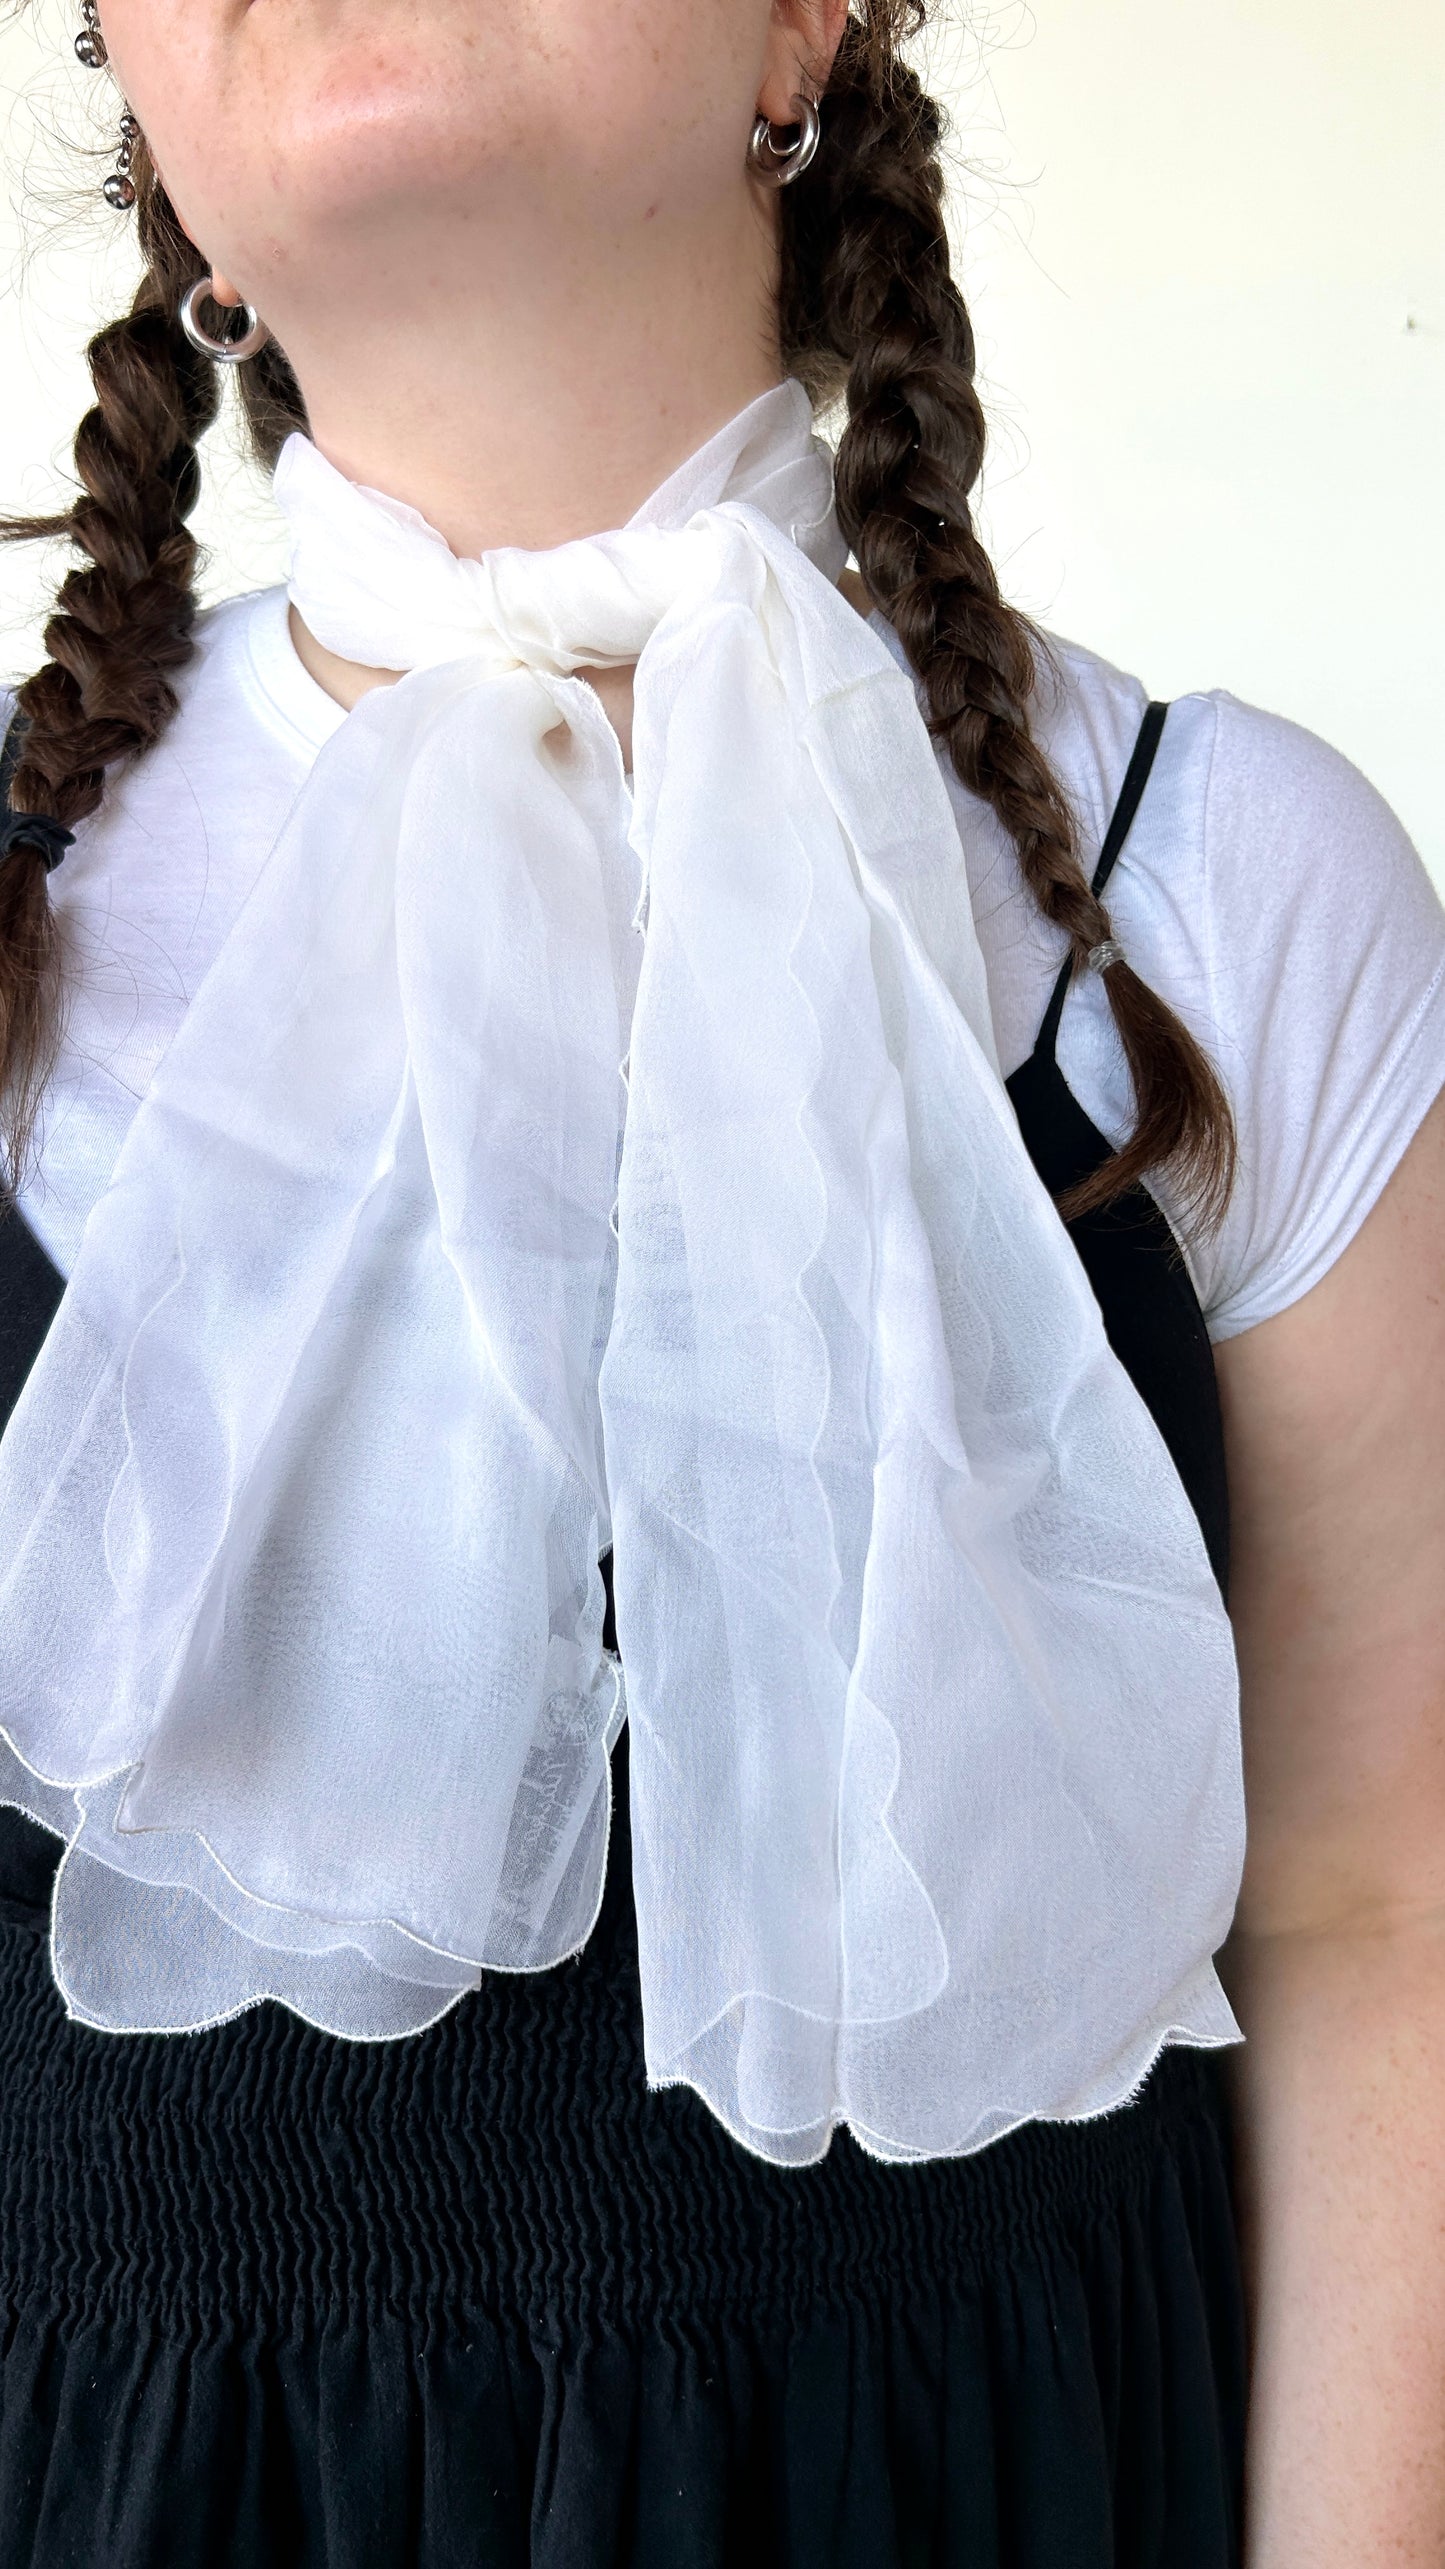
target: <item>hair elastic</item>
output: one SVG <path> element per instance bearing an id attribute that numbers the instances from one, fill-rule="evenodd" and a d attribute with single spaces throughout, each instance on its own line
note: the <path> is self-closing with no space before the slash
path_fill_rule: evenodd
<path id="1" fill-rule="evenodd" d="M 1103 975 L 1111 966 L 1125 961 L 1124 947 L 1115 939 L 1111 937 L 1100 942 L 1090 949 L 1087 958 L 1088 968 Z"/>
<path id="2" fill-rule="evenodd" d="M 41 855 L 47 875 L 55 870 L 74 841 L 74 833 L 51 816 L 10 811 L 0 818 L 0 862 L 23 847 Z"/>

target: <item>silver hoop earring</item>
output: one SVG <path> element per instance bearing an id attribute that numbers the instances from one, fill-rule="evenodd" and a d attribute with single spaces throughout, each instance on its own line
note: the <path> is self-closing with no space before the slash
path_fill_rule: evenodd
<path id="1" fill-rule="evenodd" d="M 270 332 L 261 321 L 254 307 L 244 304 L 240 307 L 246 322 L 245 335 L 233 340 L 218 339 L 206 331 L 197 318 L 197 305 L 211 290 L 211 279 L 202 278 L 195 281 L 185 294 L 179 308 L 179 321 L 189 342 L 197 351 L 222 364 L 233 365 L 241 363 L 259 353 L 268 343 Z"/>
<path id="2" fill-rule="evenodd" d="M 781 147 L 774 139 L 775 130 L 769 118 L 760 114 L 755 122 L 747 153 L 749 169 L 766 184 L 780 188 L 791 183 L 809 167 L 817 151 L 821 134 L 821 121 L 817 101 L 801 94 L 795 102 L 800 110 L 797 138 Z"/>

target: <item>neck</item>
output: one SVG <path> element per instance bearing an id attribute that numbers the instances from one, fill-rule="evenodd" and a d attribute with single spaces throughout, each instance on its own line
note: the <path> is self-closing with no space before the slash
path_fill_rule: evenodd
<path id="1" fill-rule="evenodd" d="M 545 255 L 546 229 L 524 225 L 526 255 L 508 259 L 505 227 L 494 218 L 477 274 L 438 276 L 434 259 L 398 257 L 394 233 L 384 260 L 357 222 L 346 242 L 359 261 L 355 282 L 332 291 L 326 310 L 286 311 L 286 277 L 279 274 L 267 305 L 305 392 L 312 434 L 321 452 L 347 476 L 414 506 L 462 556 L 509 544 L 538 550 L 624 524 L 652 491 L 730 417 L 782 378 L 776 331 L 776 231 L 744 189 L 728 212 L 711 203 L 693 231 L 680 221 L 651 225 L 644 209 L 627 244 L 592 242 L 580 228 L 564 258 Z M 319 644 L 293 608 L 290 627 L 299 657 L 327 694 L 347 709 L 396 674 L 345 660 Z M 630 670 L 580 671 L 591 680 L 630 753 Z M 873 605 L 854 573 L 844 573 L 843 591 L 865 617 Z"/>
<path id="2" fill-rule="evenodd" d="M 507 544 L 540 549 L 623 524 L 656 486 L 718 427 L 781 377 L 775 322 L 776 237 L 740 190 L 735 219 L 720 226 L 716 204 L 696 229 L 638 221 L 628 244 L 572 242 L 549 262 L 531 229 L 528 260 L 509 261 L 493 233 L 474 273 L 438 275 L 392 255 L 371 289 L 332 293 L 326 309 L 287 313 L 284 277 L 270 300 L 277 327 L 304 390 L 314 442 L 343 473 L 413 505 L 464 555 Z M 389 294 L 375 283 L 386 271 L 397 281 Z"/>

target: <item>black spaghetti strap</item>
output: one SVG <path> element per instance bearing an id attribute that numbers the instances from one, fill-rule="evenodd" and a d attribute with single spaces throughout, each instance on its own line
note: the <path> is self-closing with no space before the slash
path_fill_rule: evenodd
<path id="1" fill-rule="evenodd" d="M 1166 703 L 1151 701 L 1146 710 L 1115 809 L 1106 833 L 1091 888 L 1096 897 L 1102 893 L 1127 840 L 1155 760 L 1169 707 Z"/>
<path id="2" fill-rule="evenodd" d="M 1102 893 L 1124 848 L 1152 770 L 1169 708 L 1166 702 L 1152 701 L 1147 706 L 1111 819 L 1108 825 L 1091 886 L 1096 897 Z M 1053 1058 L 1065 999 L 1077 969 L 1072 953 L 1061 969 L 1042 1020 L 1035 1046 L 1035 1057 Z"/>

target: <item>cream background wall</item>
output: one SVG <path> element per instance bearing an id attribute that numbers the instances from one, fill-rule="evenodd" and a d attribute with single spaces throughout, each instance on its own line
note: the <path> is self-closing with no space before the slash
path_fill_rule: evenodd
<path id="1" fill-rule="evenodd" d="M 1343 747 L 1394 802 L 1445 883 L 1445 5 L 1436 0 L 1044 0 L 993 19 L 991 47 L 954 48 L 953 91 L 979 175 L 963 188 L 965 256 L 998 433 L 987 515 L 1008 589 L 1061 630 L 1125 662 L 1162 695 L 1216 683 L 1301 721 Z"/>
<path id="2" fill-rule="evenodd" d="M 1395 804 L 1445 884 L 1445 7 L 1429 0 L 1040 0 L 1034 13 L 1004 0 L 934 42 L 928 62 L 958 127 L 956 221 L 996 433 L 984 517 L 1010 593 L 1049 624 L 1131 666 L 1161 695 L 1217 683 L 1306 723 L 1348 751 Z M 97 199 L 113 99 L 69 54 L 78 9 L 40 0 L 30 24 L 0 23 L 0 492 L 9 504 L 43 505 L 84 402 L 83 339 L 124 297 L 129 228 Z M 214 596 L 278 575 L 277 538 L 264 492 L 218 433 L 198 525 L 210 549 L 205 591 Z M 34 552 L 0 559 L 0 669 L 20 670 L 35 654 L 44 565 Z M 77 190 L 76 137 L 98 148 Z"/>

